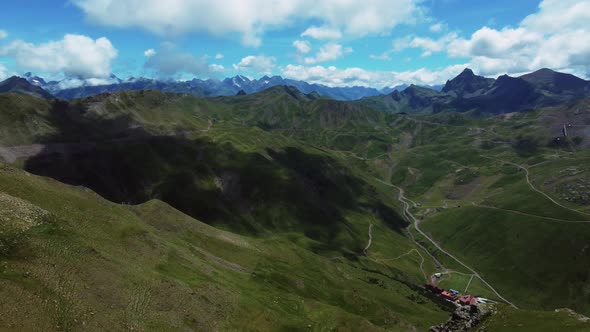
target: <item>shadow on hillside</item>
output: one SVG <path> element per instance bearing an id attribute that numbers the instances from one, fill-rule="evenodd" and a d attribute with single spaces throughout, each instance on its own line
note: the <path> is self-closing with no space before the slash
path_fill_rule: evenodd
<path id="1" fill-rule="evenodd" d="M 106 120 L 86 118 L 83 109 L 73 108 L 66 103 L 57 102 L 50 122 L 59 130 L 54 136 L 42 138 L 44 142 L 78 142 L 91 142 L 86 149 L 75 148 L 42 153 L 27 160 L 25 167 L 28 172 L 53 178 L 65 183 L 88 187 L 115 203 L 139 204 L 155 198 L 166 202 L 179 210 L 204 222 L 244 234 L 262 235 L 270 231 L 301 232 L 318 243 L 312 248 L 317 251 L 332 250 L 360 253 L 367 234 L 356 234 L 342 214 L 347 210 L 367 211 L 382 219 L 393 229 L 399 232 L 405 223 L 394 211 L 373 197 L 367 184 L 345 172 L 338 162 L 326 156 L 311 155 L 292 147 L 279 151 L 269 150 L 270 160 L 258 153 L 248 153 L 237 150 L 230 144 L 220 144 L 204 139 L 190 139 L 180 136 L 153 136 L 138 126 L 127 116 Z"/>

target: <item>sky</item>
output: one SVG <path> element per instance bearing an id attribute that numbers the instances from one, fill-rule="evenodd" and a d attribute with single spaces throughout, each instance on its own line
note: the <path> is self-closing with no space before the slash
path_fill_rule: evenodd
<path id="1" fill-rule="evenodd" d="M 334 86 L 366 86 L 378 88 L 411 83 L 425 85 L 443 84 L 467 67 L 484 76 L 495 77 L 503 74 L 518 75 L 545 67 L 590 79 L 590 0 L 251 0 L 31 0 L 6 2 L 0 5 L 0 79 L 30 71 L 47 79 L 73 78 L 88 84 L 109 83 L 111 72 L 121 78 L 134 77 L 181 80 L 231 77 L 238 74 L 253 78 L 271 75 Z"/>

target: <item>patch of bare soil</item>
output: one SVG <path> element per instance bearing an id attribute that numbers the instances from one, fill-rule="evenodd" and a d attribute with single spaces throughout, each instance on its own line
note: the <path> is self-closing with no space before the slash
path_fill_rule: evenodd
<path id="1" fill-rule="evenodd" d="M 558 172 L 552 177 L 544 181 L 543 186 L 544 190 L 556 193 L 561 200 L 585 206 L 590 206 L 590 175 L 585 168 L 573 166 L 564 169 Z"/>
<path id="2" fill-rule="evenodd" d="M 481 188 L 484 183 L 484 177 L 477 177 L 472 181 L 465 184 L 455 185 L 449 188 L 446 196 L 448 199 L 455 200 L 470 199 L 477 190 Z"/>
<path id="3" fill-rule="evenodd" d="M 48 212 L 24 200 L 12 196 L 5 193 L 0 192 L 0 224 L 4 228 L 8 228 L 21 231 L 24 231 L 41 223 L 44 217 L 48 215 Z"/>
<path id="4" fill-rule="evenodd" d="M 585 101 L 575 105 L 566 110 L 557 110 L 553 112 L 549 112 L 541 117 L 539 121 L 546 129 L 547 127 L 553 137 L 562 137 L 564 133 L 564 125 L 569 138 L 580 137 L 581 139 L 580 147 L 590 147 L 590 101 Z"/>

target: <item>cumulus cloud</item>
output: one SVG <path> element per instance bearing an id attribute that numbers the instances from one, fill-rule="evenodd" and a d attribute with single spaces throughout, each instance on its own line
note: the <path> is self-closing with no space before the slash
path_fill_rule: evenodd
<path id="1" fill-rule="evenodd" d="M 472 34 L 471 39 L 459 39 L 452 42 L 449 47 L 449 55 L 455 57 L 485 56 L 492 58 L 497 58 L 509 55 L 508 53 L 518 52 L 519 53 L 525 52 L 533 54 L 536 50 L 533 48 L 543 41 L 543 35 L 538 33 L 529 31 L 523 28 L 514 29 L 512 28 L 506 28 L 502 30 L 496 30 L 484 26 L 484 27 Z"/>
<path id="2" fill-rule="evenodd" d="M 206 56 L 197 57 L 190 53 L 183 52 L 177 49 L 175 45 L 171 43 L 165 42 L 161 44 L 160 49 L 152 56 L 148 58 L 144 65 L 144 68 L 154 70 L 159 76 L 166 77 L 174 77 L 180 74 L 204 75 L 209 73 L 209 67 Z"/>
<path id="3" fill-rule="evenodd" d="M 66 34 L 62 40 L 49 42 L 37 45 L 20 40 L 14 41 L 8 45 L 0 48 L 0 55 L 8 56 L 14 58 L 18 67 L 30 70 L 37 70 L 52 74 L 62 73 L 67 76 L 75 76 L 83 78 L 101 78 L 108 77 L 111 72 L 111 63 L 117 56 L 118 52 L 107 38 L 103 37 L 95 40 L 89 37 L 82 35 Z"/>
<path id="4" fill-rule="evenodd" d="M 308 37 L 316 39 L 338 39 L 342 37 L 342 33 L 339 29 L 327 27 L 320 27 L 312 26 L 305 30 L 301 35 L 301 37 Z"/>
<path id="5" fill-rule="evenodd" d="M 414 22 L 424 14 L 419 0 L 369 0 L 361 1 L 339 0 L 326 0 L 322 1 L 310 0 L 275 1 L 259 0 L 234 0 L 220 1 L 198 0 L 174 0 L 173 4 L 159 0 L 72 0 L 75 5 L 83 10 L 89 19 L 98 24 L 122 28 L 129 27 L 139 27 L 160 35 L 170 35 L 194 31 L 204 31 L 217 36 L 238 33 L 245 45 L 258 46 L 262 43 L 261 37 L 266 30 L 279 29 L 296 21 L 308 21 L 319 22 L 328 28 L 341 30 L 349 36 L 362 36 L 370 34 L 387 32 L 399 24 Z"/>
<path id="6" fill-rule="evenodd" d="M 306 54 L 310 52 L 311 50 L 311 46 L 309 42 L 308 41 L 296 40 L 293 42 L 293 46 L 296 48 L 298 53 L 302 54 Z"/>
<path id="7" fill-rule="evenodd" d="M 0 39 L 4 39 L 8 37 L 8 32 L 4 30 L 1 30 L 0 28 Z"/>
<path id="8" fill-rule="evenodd" d="M 544 67 L 576 73 L 585 75 L 590 67 L 590 0 L 545 0 L 540 3 L 538 12 L 528 16 L 516 27 L 506 27 L 499 30 L 490 28 L 485 26 L 475 32 L 468 39 L 458 39 L 449 44 L 448 53 L 451 57 L 471 59 L 472 66 L 483 74 L 488 75 L 496 75 L 506 73 L 520 73 L 534 70 Z"/>
<path id="9" fill-rule="evenodd" d="M 545 31 L 550 34 L 558 33 L 565 30 L 578 30 L 582 29 L 587 31 L 589 27 L 590 17 L 590 1 L 586 0 L 544 0 L 540 3 L 538 12 L 528 16 L 522 21 L 521 26 L 532 31 Z"/>
<path id="10" fill-rule="evenodd" d="M 100 78 L 95 78 L 81 79 L 77 77 L 68 77 L 59 81 L 58 85 L 59 89 L 66 89 L 77 88 L 83 86 L 91 86 L 108 85 L 118 83 L 116 77 Z"/>
<path id="11" fill-rule="evenodd" d="M 255 56 L 251 55 L 243 58 L 241 60 L 238 64 L 234 64 L 233 67 L 236 70 L 244 71 L 249 72 L 254 72 L 260 74 L 271 74 L 273 69 L 276 67 L 276 58 L 271 56 L 267 56 L 261 55 Z"/>
<path id="12" fill-rule="evenodd" d="M 209 69 L 213 72 L 219 72 L 224 70 L 225 69 L 224 66 L 223 66 L 219 64 L 211 64 L 210 66 L 209 64 Z"/>
<path id="13" fill-rule="evenodd" d="M 429 28 L 430 31 L 436 33 L 442 32 L 446 27 L 443 23 L 438 23 L 431 25 Z"/>
<path id="14" fill-rule="evenodd" d="M 392 41 L 392 47 L 381 54 L 375 55 L 373 54 L 369 56 L 371 59 L 378 60 L 391 60 L 391 56 L 393 53 L 397 53 L 410 48 L 422 49 L 421 57 L 427 57 L 435 53 L 446 51 L 449 44 L 455 41 L 458 37 L 457 33 L 451 32 L 437 39 L 408 35 L 401 38 L 398 38 Z"/>
<path id="15" fill-rule="evenodd" d="M 220 53 L 218 53 L 215 55 L 215 59 L 223 59 L 224 57 L 224 55 Z"/>
<path id="16" fill-rule="evenodd" d="M 407 48 L 418 48 L 423 50 L 422 55 L 424 57 L 430 56 L 434 53 L 445 51 L 450 43 L 455 41 L 458 37 L 457 33 L 452 32 L 445 35 L 440 38 L 436 39 L 421 37 L 412 37 L 408 36 L 395 40 L 394 39 L 392 51 L 397 52 Z"/>
<path id="17" fill-rule="evenodd" d="M 371 71 L 360 68 L 349 68 L 339 69 L 334 66 L 325 67 L 323 66 L 313 66 L 295 65 L 289 64 L 283 69 L 282 74 L 284 77 L 331 86 L 359 86 L 376 87 L 393 86 L 401 84 L 412 84 L 427 85 L 442 84 L 447 80 L 457 75 L 465 68 L 465 64 L 459 65 L 454 65 L 438 70 L 431 70 L 423 68 L 417 70 L 411 71 L 396 72 L 392 71 Z"/>
<path id="18" fill-rule="evenodd" d="M 469 64 L 459 64 L 457 65 L 450 65 L 438 70 L 434 70 L 423 68 L 411 71 L 394 72 L 394 77 L 395 85 L 402 84 L 433 85 L 442 84 L 448 80 L 455 77 L 465 69 Z"/>
<path id="19" fill-rule="evenodd" d="M 326 67 L 322 66 L 314 66 L 310 67 L 301 65 L 293 65 L 289 64 L 283 69 L 282 74 L 284 77 L 298 80 L 302 80 L 313 83 L 323 84 L 329 86 L 347 86 L 351 85 L 366 86 L 370 86 L 383 79 L 383 78 L 378 77 L 387 73 L 369 71 L 359 68 L 353 68 L 339 69 L 333 66 Z"/>
<path id="20" fill-rule="evenodd" d="M 336 43 L 328 43 L 321 47 L 317 54 L 313 57 L 308 57 L 304 59 L 304 64 L 312 64 L 336 60 L 342 57 L 346 53 L 351 53 L 353 48 L 348 47 L 344 47 L 340 44 Z"/>
<path id="21" fill-rule="evenodd" d="M 368 58 L 375 60 L 391 60 L 390 52 L 388 51 L 381 54 L 377 55 L 372 54 L 368 56 L 370 57 Z"/>
<path id="22" fill-rule="evenodd" d="M 8 76 L 8 70 L 4 65 L 0 64 L 0 80 L 3 80 L 7 78 Z"/>
<path id="23" fill-rule="evenodd" d="M 144 56 L 148 57 L 152 57 L 152 56 L 156 55 L 156 51 L 152 48 L 145 50 L 144 52 Z"/>

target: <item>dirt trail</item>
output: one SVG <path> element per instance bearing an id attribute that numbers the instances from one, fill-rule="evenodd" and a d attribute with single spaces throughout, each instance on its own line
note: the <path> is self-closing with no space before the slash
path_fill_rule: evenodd
<path id="1" fill-rule="evenodd" d="M 367 251 L 370 247 L 372 243 L 372 234 L 373 224 L 371 224 L 369 225 L 368 234 L 368 243 L 366 247 L 365 247 L 363 251 L 364 251 L 365 256 L 368 256 Z"/>
<path id="2" fill-rule="evenodd" d="M 523 212 L 514 210 L 500 208 L 492 206 L 478 204 L 474 202 L 471 202 L 473 206 L 482 208 L 489 209 L 504 211 L 516 214 L 528 216 L 546 220 L 551 222 L 570 223 L 590 223 L 590 220 L 567 220 L 549 217 L 536 215 Z"/>
<path id="3" fill-rule="evenodd" d="M 415 249 L 412 249 L 407 252 L 397 257 L 388 259 L 382 259 L 379 261 L 388 261 L 401 259 L 401 258 L 409 255 L 414 252 L 416 252 L 421 259 L 421 261 L 419 267 L 426 281 L 428 280 L 428 276 L 423 268 L 423 267 L 425 260 L 419 250 Z"/>
<path id="4" fill-rule="evenodd" d="M 565 209 L 585 215 L 590 215 L 590 213 L 585 212 L 576 210 L 561 204 L 544 192 L 536 188 L 532 183 L 530 179 L 530 173 L 528 167 L 521 165 L 508 161 L 487 156 L 482 155 L 480 156 L 485 158 L 498 161 L 515 166 L 516 167 L 525 171 L 526 180 L 531 189 L 536 192 L 542 195 L 548 199 L 555 204 Z"/>
<path id="5" fill-rule="evenodd" d="M 475 276 L 476 275 L 471 275 L 471 277 L 464 291 L 464 293 L 467 293 L 469 287 L 472 281 Z"/>

